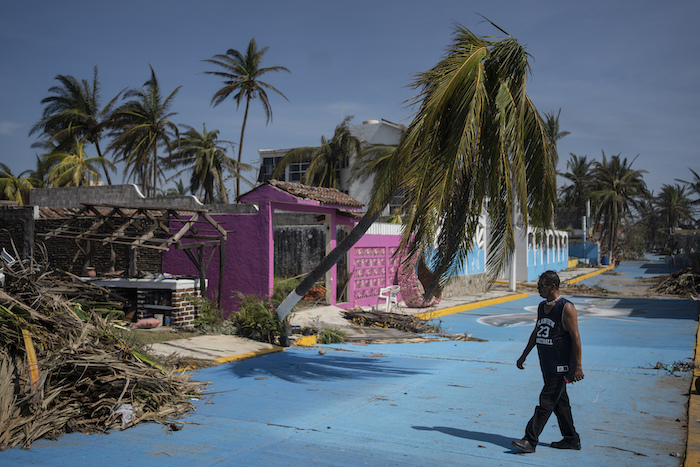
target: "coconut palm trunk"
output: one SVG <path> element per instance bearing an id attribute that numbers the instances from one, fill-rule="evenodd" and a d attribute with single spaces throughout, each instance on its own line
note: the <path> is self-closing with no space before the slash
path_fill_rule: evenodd
<path id="1" fill-rule="evenodd" d="M 95 142 L 95 147 L 99 157 L 102 161 L 101 163 L 105 176 L 108 185 L 112 185 L 111 176 L 110 178 L 109 172 L 109 168 L 106 162 L 106 160 L 103 156 L 101 149 L 98 142 L 96 140 Z"/>
<path id="2" fill-rule="evenodd" d="M 244 118 L 241 130 L 240 142 L 239 143 L 238 160 L 236 183 L 236 200 L 240 194 L 240 182 L 241 176 L 240 169 L 242 162 L 242 151 L 245 131 L 249 109 L 250 99 L 250 93 L 246 100 L 246 105 L 244 113 Z"/>

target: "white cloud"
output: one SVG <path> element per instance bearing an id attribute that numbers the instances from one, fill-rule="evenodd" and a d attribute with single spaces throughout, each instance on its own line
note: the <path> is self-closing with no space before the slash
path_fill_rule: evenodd
<path id="1" fill-rule="evenodd" d="M 21 128 L 25 124 L 8 121 L 0 121 L 0 135 L 10 135 L 14 133 L 17 129 Z"/>

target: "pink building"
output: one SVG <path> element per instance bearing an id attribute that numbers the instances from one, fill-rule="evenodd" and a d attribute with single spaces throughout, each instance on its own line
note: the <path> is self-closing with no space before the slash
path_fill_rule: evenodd
<path id="1" fill-rule="evenodd" d="M 237 294 L 269 296 L 273 288 L 274 267 L 273 220 L 275 212 L 295 212 L 316 214 L 322 218 L 326 233 L 326 253 L 336 247 L 336 226 L 344 226 L 349 232 L 361 216 L 362 203 L 337 190 L 272 180 L 239 197 L 239 202 L 254 204 L 258 209 L 253 213 L 210 214 L 228 232 L 223 270 L 222 308 L 228 313 L 235 311 Z M 367 305 L 375 303 L 380 288 L 395 283 L 398 264 L 392 256 L 399 242 L 399 235 L 365 235 L 351 251 L 348 260 L 348 272 L 350 276 L 347 295 L 349 299 L 347 303 L 338 303 L 338 279 L 335 265 L 326 275 L 326 303 L 341 306 Z M 163 255 L 163 273 L 197 274 L 196 268 L 182 251 L 172 249 Z M 207 268 L 208 294 L 210 299 L 215 299 L 219 283 L 219 255 L 213 255 Z"/>

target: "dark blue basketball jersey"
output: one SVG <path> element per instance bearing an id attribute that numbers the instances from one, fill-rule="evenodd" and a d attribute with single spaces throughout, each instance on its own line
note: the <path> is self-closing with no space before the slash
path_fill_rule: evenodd
<path id="1" fill-rule="evenodd" d="M 545 313 L 545 300 L 539 304 L 536 328 L 536 341 L 540 362 L 541 369 L 544 375 L 550 376 L 557 375 L 564 375 L 573 370 L 573 357 L 571 335 L 563 328 L 562 319 L 564 307 L 569 301 L 561 297 L 552 308 L 549 313 Z"/>

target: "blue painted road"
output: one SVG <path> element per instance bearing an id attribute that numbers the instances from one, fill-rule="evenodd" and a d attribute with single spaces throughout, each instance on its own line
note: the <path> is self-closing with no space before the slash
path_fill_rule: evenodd
<path id="1" fill-rule="evenodd" d="M 693 301 L 569 297 L 579 309 L 585 380 L 569 387 L 575 422 L 583 443 L 582 451 L 559 451 L 547 445 L 561 438 L 553 416 L 534 455 L 515 453 L 510 441 L 520 438 L 537 402 L 541 381 L 536 352 L 532 352 L 523 371 L 514 366 L 532 329 L 539 297 L 533 296 L 515 301 L 443 317 L 442 326 L 450 334 L 469 333 L 488 342 L 442 340 L 426 343 L 362 345 L 347 344 L 299 348 L 197 371 L 194 379 L 211 382 L 204 400 L 196 402 L 196 412 L 183 419 L 184 429 L 173 432 L 155 422 L 104 435 L 69 434 L 56 441 L 38 440 L 29 450 L 13 449 L 0 453 L 1 465 L 269 465 L 380 466 L 471 465 L 553 465 L 678 466 L 682 460 L 673 454 L 685 452 L 686 407 L 692 374 L 667 370 L 666 365 L 693 359 L 698 312 Z M 622 265 L 641 276 L 647 269 L 643 263 Z"/>

